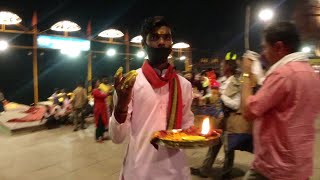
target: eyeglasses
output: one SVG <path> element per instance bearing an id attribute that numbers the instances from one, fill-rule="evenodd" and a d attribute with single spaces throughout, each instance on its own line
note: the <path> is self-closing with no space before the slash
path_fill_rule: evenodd
<path id="1" fill-rule="evenodd" d="M 171 41 L 172 39 L 172 35 L 170 34 L 150 34 L 149 37 L 151 38 L 148 38 L 152 41 L 157 41 L 161 38 L 163 38 L 164 41 Z"/>

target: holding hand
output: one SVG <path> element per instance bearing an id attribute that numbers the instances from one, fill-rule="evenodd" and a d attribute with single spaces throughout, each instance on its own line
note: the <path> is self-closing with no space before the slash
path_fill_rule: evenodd
<path id="1" fill-rule="evenodd" d="M 118 100 L 117 104 L 115 108 L 115 114 L 116 118 L 119 123 L 123 123 L 125 121 L 126 113 L 127 115 L 128 106 L 131 100 L 132 93 L 132 89 L 138 74 L 135 69 L 127 73 L 123 76 L 123 69 L 121 66 L 116 72 L 115 77 L 114 75 L 115 81 L 115 82 L 114 86 L 117 94 Z"/>
<path id="2" fill-rule="evenodd" d="M 251 74 L 251 72 L 253 61 L 251 59 L 244 57 L 242 66 L 243 70 L 243 73 L 246 73 Z"/>
<path id="3" fill-rule="evenodd" d="M 251 73 L 252 71 L 252 67 L 253 61 L 259 61 L 260 57 L 261 56 L 257 53 L 253 51 L 248 50 L 244 53 L 243 58 L 243 73 Z"/>

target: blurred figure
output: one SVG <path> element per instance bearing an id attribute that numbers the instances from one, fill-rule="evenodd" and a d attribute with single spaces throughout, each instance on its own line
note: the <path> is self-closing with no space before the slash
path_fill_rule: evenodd
<path id="1" fill-rule="evenodd" d="M 187 71 L 186 73 L 185 71 L 183 77 L 187 79 L 191 84 L 193 84 L 194 78 L 194 76 L 192 72 Z"/>
<path id="2" fill-rule="evenodd" d="M 53 104 L 57 105 L 58 103 L 59 105 L 59 92 L 60 92 L 58 88 L 56 88 L 55 87 L 54 92 L 51 96 L 53 100 Z"/>
<path id="3" fill-rule="evenodd" d="M 213 87 L 213 86 L 215 87 L 219 87 L 220 85 L 218 81 L 217 83 L 217 77 L 215 71 L 211 68 L 209 68 L 206 73 L 206 75 L 208 78 L 210 82 L 210 86 Z"/>
<path id="4" fill-rule="evenodd" d="M 66 96 L 65 89 L 61 89 L 60 91 L 59 89 L 58 97 L 58 101 L 59 103 L 63 103 Z"/>
<path id="5" fill-rule="evenodd" d="M 203 70 L 201 73 L 201 79 L 200 77 L 201 82 L 201 86 L 199 90 L 201 93 L 202 91 L 202 95 L 205 96 L 210 93 L 210 81 L 208 77 L 206 76 L 207 72 L 208 71 Z"/>
<path id="6" fill-rule="evenodd" d="M 56 110 L 55 111 L 53 106 L 52 109 L 49 105 L 45 105 L 46 109 L 46 111 L 44 115 L 45 121 L 46 119 L 45 126 L 47 129 L 51 129 L 59 127 L 60 124 L 58 120 L 57 121 Z"/>
<path id="7" fill-rule="evenodd" d="M 223 129 L 224 131 L 223 135 L 219 144 L 215 146 L 210 147 L 207 153 L 205 160 L 200 168 L 191 168 L 191 173 L 198 176 L 203 177 L 208 177 L 211 171 L 214 162 L 223 144 L 225 154 L 224 163 L 221 174 L 223 179 L 229 178 L 232 171 L 234 160 L 235 150 L 241 150 L 251 152 L 253 151 L 251 129 L 251 124 L 246 121 L 242 116 L 240 110 L 240 81 L 239 76 L 236 75 L 238 67 L 236 61 L 232 60 L 226 60 L 221 64 L 222 70 L 224 76 L 222 79 L 220 89 L 219 88 L 220 99 L 223 104 L 223 120 L 217 122 L 219 128 Z M 212 101 L 216 99 L 217 91 L 217 87 L 213 87 L 211 92 L 212 96 L 211 97 Z"/>
<path id="8" fill-rule="evenodd" d="M 63 97 L 63 102 L 60 102 L 61 106 L 61 112 L 60 114 L 62 119 L 62 123 L 64 124 L 68 124 L 71 118 L 70 117 L 71 113 L 72 114 L 73 107 L 72 109 L 71 98 L 70 100 L 68 96 L 65 92 L 63 96 L 62 99 Z"/>
<path id="9" fill-rule="evenodd" d="M 245 55 L 243 64 L 242 105 L 242 111 L 246 119 L 253 121 L 255 156 L 250 170 L 246 174 L 244 180 L 266 179 L 287 180 L 304 180 L 308 179 L 312 176 L 315 138 L 315 120 L 320 111 L 319 107 L 320 105 L 320 81 L 309 64 L 309 60 L 307 55 L 298 51 L 300 44 L 300 37 L 294 24 L 287 22 L 279 22 L 271 25 L 264 31 L 262 45 L 263 49 L 262 53 L 268 63 L 269 68 L 267 72 L 262 86 L 256 94 L 252 95 L 253 90 L 252 85 L 255 80 L 252 76 L 251 72 L 253 61 Z"/>
<path id="10" fill-rule="evenodd" d="M 5 111 L 4 108 L 4 104 L 5 98 L 3 93 L 1 89 L 0 90 L 0 113 Z"/>
<path id="11" fill-rule="evenodd" d="M 99 88 L 103 93 L 109 95 L 106 98 L 105 102 L 106 104 L 107 119 L 109 119 L 109 115 L 112 111 L 110 113 L 110 106 L 112 98 L 113 97 L 109 97 L 109 96 L 113 90 L 113 88 L 108 82 L 108 78 L 105 76 L 104 76 L 101 81 L 100 86 L 99 84 Z M 106 125 L 106 130 L 108 130 L 108 122 Z"/>
<path id="12" fill-rule="evenodd" d="M 72 103 L 73 110 L 74 116 L 73 114 L 74 122 L 74 131 L 77 131 L 79 127 L 79 123 L 81 128 L 81 129 L 85 129 L 85 122 L 83 114 L 84 109 L 88 101 L 87 96 L 87 92 L 84 86 L 81 82 L 78 82 L 77 85 L 76 89 L 73 92 L 73 97 L 71 101 Z"/>
<path id="13" fill-rule="evenodd" d="M 106 103 L 106 98 L 108 94 L 104 93 L 99 87 L 100 87 L 100 81 L 98 80 L 94 80 L 93 83 L 92 87 L 94 87 L 93 92 L 92 90 L 92 95 L 94 99 L 94 116 L 96 128 L 95 138 L 97 142 L 102 143 L 104 138 L 103 135 L 108 125 L 108 119 Z"/>
<path id="14" fill-rule="evenodd" d="M 197 88 L 198 92 L 199 90 L 199 93 L 202 88 L 201 77 L 201 73 L 197 73 L 196 75 L 195 73 L 194 80 L 192 86 Z"/>

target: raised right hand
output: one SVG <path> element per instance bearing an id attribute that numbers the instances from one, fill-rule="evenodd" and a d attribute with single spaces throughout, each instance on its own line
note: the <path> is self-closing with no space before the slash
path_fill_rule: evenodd
<path id="1" fill-rule="evenodd" d="M 135 82 L 136 78 L 138 74 L 137 74 L 136 70 L 132 70 L 123 76 L 123 69 L 121 66 L 116 72 L 115 77 L 114 75 L 115 81 L 114 87 L 115 89 L 117 94 L 118 100 L 117 104 L 116 109 L 126 111 L 129 104 L 131 100 L 132 93 L 132 89 Z"/>

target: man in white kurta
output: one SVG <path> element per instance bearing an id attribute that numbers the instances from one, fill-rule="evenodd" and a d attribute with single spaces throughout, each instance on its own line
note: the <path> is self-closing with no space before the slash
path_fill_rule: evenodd
<path id="1" fill-rule="evenodd" d="M 154 148 L 150 141 L 153 132 L 166 129 L 166 117 L 167 111 L 169 90 L 168 85 L 158 89 L 153 89 L 146 79 L 141 69 L 137 69 L 138 75 L 135 83 L 133 87 L 132 101 L 129 105 L 127 120 L 122 124 L 118 123 L 113 114 L 110 120 L 110 132 L 111 138 L 114 143 L 122 143 L 128 135 L 128 144 L 123 164 L 122 174 L 125 180 L 187 180 L 189 176 L 189 169 L 187 165 L 185 156 L 182 150 L 172 149 L 159 146 L 158 150 Z M 191 84 L 187 80 L 180 76 L 179 77 L 182 91 L 183 107 L 183 119 L 182 127 L 187 128 L 193 125 L 194 116 L 190 109 L 192 100 Z M 117 97 L 115 96 L 114 102 L 117 102 Z"/>
<path id="2" fill-rule="evenodd" d="M 110 119 L 110 134 L 111 138 L 114 143 L 121 143 L 125 141 L 126 137 L 128 142 L 122 169 L 120 175 L 120 180 L 190 180 L 190 174 L 185 155 L 183 151 L 178 149 L 171 149 L 161 146 L 157 150 L 150 142 L 153 132 L 167 129 L 167 120 L 169 96 L 169 83 L 159 88 L 154 88 L 149 82 L 141 67 L 137 72 L 136 80 L 132 88 L 131 98 L 127 110 L 125 121 L 119 121 L 116 117 L 114 112 Z M 192 87 L 189 81 L 181 76 L 177 76 L 180 82 L 182 98 L 182 117 L 181 128 L 187 128 L 193 125 L 194 117 L 191 110 L 192 96 Z M 162 25 L 154 29 L 153 33 L 157 33 L 160 37 L 157 41 L 163 42 L 163 35 L 171 34 L 171 30 Z M 165 76 L 167 68 L 155 68 L 153 70 L 161 77 Z M 114 95 L 115 108 L 120 102 L 118 96 L 119 92 Z M 171 40 L 170 38 L 169 46 L 171 49 Z M 152 37 L 153 41 L 158 38 Z M 149 59 L 148 62 L 153 63 Z"/>

